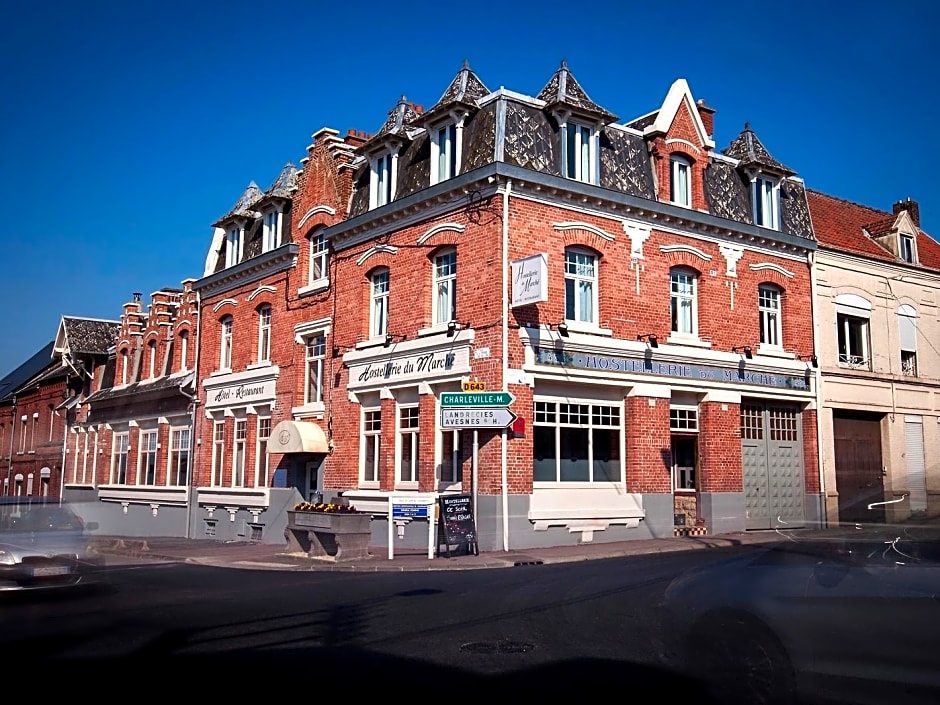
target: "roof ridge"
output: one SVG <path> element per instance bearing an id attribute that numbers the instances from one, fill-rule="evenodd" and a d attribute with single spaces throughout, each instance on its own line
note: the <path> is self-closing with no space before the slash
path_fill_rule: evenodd
<path id="1" fill-rule="evenodd" d="M 889 218 L 892 217 L 892 213 L 875 207 L 853 201 L 848 199 L 823 192 L 816 189 L 806 188 L 807 193 L 811 193 L 850 205 L 862 208 L 880 214 L 885 218 Z"/>

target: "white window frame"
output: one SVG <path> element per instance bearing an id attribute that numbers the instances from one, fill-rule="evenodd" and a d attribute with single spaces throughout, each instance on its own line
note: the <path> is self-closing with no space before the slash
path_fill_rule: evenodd
<path id="1" fill-rule="evenodd" d="M 899 233 L 898 238 L 899 257 L 904 261 L 913 264 L 917 262 L 916 245 L 916 239 L 913 234 L 905 233 Z"/>
<path id="2" fill-rule="evenodd" d="M 418 404 L 399 404 L 397 408 L 396 421 L 396 487 L 409 488 L 417 488 L 419 481 L 420 457 L 420 409 Z M 406 439 L 412 449 L 411 457 L 406 459 L 404 450 Z"/>
<path id="3" fill-rule="evenodd" d="M 72 475 L 72 483 L 78 483 L 78 467 L 79 457 L 81 453 L 80 446 L 80 435 L 88 435 L 84 434 L 75 433 L 74 453 Z"/>
<path id="4" fill-rule="evenodd" d="M 262 252 L 265 253 L 277 248 L 281 239 L 282 219 L 282 214 L 280 210 L 276 209 L 270 209 L 263 212 L 263 223 Z"/>
<path id="5" fill-rule="evenodd" d="M 431 163 L 430 184 L 433 185 L 456 176 L 460 169 L 459 156 L 459 137 L 461 130 L 457 123 L 450 122 L 431 128 Z"/>
<path id="6" fill-rule="evenodd" d="M 272 420 L 270 416 L 266 416 L 258 415 L 256 423 L 256 447 L 255 470 L 254 487 L 261 487 L 267 486 L 270 468 L 269 457 L 267 450 L 267 445 L 272 429 Z"/>
<path id="7" fill-rule="evenodd" d="M 49 431 L 48 442 L 52 443 L 54 435 L 54 424 L 56 416 L 55 410 L 50 404 L 49 419 L 50 417 Z"/>
<path id="8" fill-rule="evenodd" d="M 225 428 L 226 424 L 224 419 L 216 419 L 213 421 L 212 434 L 212 456 L 210 485 L 214 487 L 222 486 L 222 482 L 224 477 L 225 443 Z"/>
<path id="9" fill-rule="evenodd" d="M 460 441 L 461 435 L 458 429 L 442 428 L 440 432 L 437 448 L 439 459 L 437 466 L 437 478 L 439 485 L 439 489 L 461 488 L 462 484 L 462 471 Z M 449 468 L 451 477 L 445 479 L 444 472 L 445 468 Z M 448 444 L 447 439 L 450 439 L 450 452 L 446 451 Z"/>
<path id="10" fill-rule="evenodd" d="M 673 204 L 688 208 L 692 207 L 693 180 L 691 159 L 681 154 L 671 154 L 670 159 L 670 200 Z M 685 179 L 684 185 L 681 181 L 684 175 Z"/>
<path id="11" fill-rule="evenodd" d="M 918 376 L 917 361 L 917 312 L 910 304 L 903 304 L 898 307 L 897 314 L 899 330 L 899 349 L 901 374 L 907 376 Z"/>
<path id="12" fill-rule="evenodd" d="M 180 359 L 180 371 L 186 371 L 188 368 L 188 354 L 189 332 L 184 330 L 179 333 L 178 338 L 180 342 L 179 361 Z"/>
<path id="13" fill-rule="evenodd" d="M 236 488 L 245 487 L 245 474 L 248 438 L 248 423 L 247 418 L 236 418 L 234 424 L 232 456 L 232 472 L 231 487 Z"/>
<path id="14" fill-rule="evenodd" d="M 327 283 L 329 278 L 329 244 L 324 235 L 322 229 L 311 234 L 308 239 L 309 243 L 308 286 L 315 286 Z"/>
<path id="15" fill-rule="evenodd" d="M 432 298 L 433 320 L 435 325 L 443 325 L 456 319 L 457 293 L 457 253 L 456 248 L 451 247 L 440 251 L 435 256 L 433 262 L 433 291 Z"/>
<path id="16" fill-rule="evenodd" d="M 839 352 L 839 365 L 856 369 L 870 370 L 872 365 L 871 356 L 870 327 L 870 317 L 837 312 L 837 344 Z M 854 350 L 853 340 L 856 336 L 861 347 L 861 350 Z M 857 326 L 859 330 L 858 336 L 852 334 L 852 329 Z"/>
<path id="17" fill-rule="evenodd" d="M 324 380 L 326 353 L 326 335 L 321 332 L 307 336 L 304 340 L 305 364 L 304 405 L 323 403 Z"/>
<path id="18" fill-rule="evenodd" d="M 360 422 L 361 449 L 360 456 L 360 485 L 364 487 L 378 487 L 380 480 L 381 458 L 382 415 L 380 406 L 362 406 Z M 367 449 L 370 445 L 372 450 L 372 466 L 368 468 L 368 454 Z"/>
<path id="19" fill-rule="evenodd" d="M 370 338 L 375 339 L 387 336 L 389 329 L 390 272 L 388 268 L 381 268 L 372 273 L 369 279 L 370 285 Z"/>
<path id="20" fill-rule="evenodd" d="M 537 439 L 533 438 L 532 457 L 533 487 L 540 487 L 609 487 L 624 488 L 626 480 L 624 414 L 623 403 L 614 401 L 543 396 L 533 398 L 533 437 L 537 433 L 535 429 L 552 428 L 554 438 L 554 480 L 535 479 L 536 468 L 535 455 Z M 586 429 L 588 439 L 587 454 L 588 480 L 561 480 L 562 464 L 562 428 Z M 594 430 L 616 432 L 620 480 L 594 479 Z M 587 407 L 586 423 L 575 423 L 570 421 L 572 407 Z M 611 423 L 603 423 L 604 419 Z"/>
<path id="21" fill-rule="evenodd" d="M 219 370 L 226 371 L 232 369 L 232 349 L 233 335 L 234 319 L 230 314 L 221 319 L 220 324 L 221 328 L 220 345 Z"/>
<path id="22" fill-rule="evenodd" d="M 567 120 L 562 126 L 562 172 L 567 178 L 585 183 L 598 184 L 597 149 L 597 127 L 575 120 Z"/>
<path id="23" fill-rule="evenodd" d="M 32 415 L 32 419 L 30 439 L 30 448 L 29 453 L 35 453 L 36 449 L 36 438 L 38 427 L 39 413 L 35 411 Z"/>
<path id="24" fill-rule="evenodd" d="M 675 267 L 670 270 L 670 304 L 671 336 L 682 338 L 698 338 L 698 276 L 695 271 L 684 267 Z M 688 302 L 690 317 L 689 325 L 683 327 L 681 313 L 683 302 Z M 690 330 L 685 330 L 687 326 Z"/>
<path id="25" fill-rule="evenodd" d="M 571 247 L 565 249 L 564 271 L 565 291 L 565 320 L 574 323 L 580 323 L 595 327 L 598 323 L 598 280 L 599 258 L 597 254 L 585 248 Z M 583 311 L 586 297 L 590 308 L 588 312 Z M 585 292 L 586 287 L 590 290 Z"/>
<path id="26" fill-rule="evenodd" d="M 768 284 L 761 284 L 758 288 L 758 306 L 760 322 L 760 342 L 762 346 L 777 349 L 782 349 L 783 342 L 782 333 L 782 292 L 779 286 Z"/>
<path id="27" fill-rule="evenodd" d="M 780 181 L 764 175 L 757 175 L 752 181 L 752 198 L 754 223 L 761 227 L 775 230 L 779 230 L 780 225 Z"/>
<path id="28" fill-rule="evenodd" d="M 148 344 L 148 358 L 149 356 L 148 366 L 149 378 L 152 379 L 156 377 L 156 368 L 157 344 L 155 340 L 151 340 Z"/>
<path id="29" fill-rule="evenodd" d="M 232 225 L 226 232 L 226 251 L 225 264 L 226 268 L 231 267 L 239 263 L 242 258 L 243 246 L 242 227 L 239 225 Z"/>
<path id="30" fill-rule="evenodd" d="M 135 484 L 140 485 L 152 486 L 156 484 L 158 460 L 158 431 L 155 429 L 143 429 L 139 430 L 138 445 L 137 468 Z M 147 477 L 148 467 L 152 461 L 152 478 Z"/>
<path id="31" fill-rule="evenodd" d="M 130 451 L 129 440 L 129 431 L 113 432 L 112 439 L 112 449 L 110 473 L 110 484 L 127 484 L 127 472 L 128 456 Z"/>
<path id="32" fill-rule="evenodd" d="M 84 485 L 87 481 L 87 470 L 89 450 L 89 437 L 91 432 L 86 430 L 86 432 L 80 434 L 83 438 L 82 461 L 82 477 L 81 481 Z"/>
<path id="33" fill-rule="evenodd" d="M 21 416 L 21 435 L 19 447 L 18 454 L 23 455 L 26 451 L 26 445 L 28 430 L 28 418 L 25 414 Z"/>
<path id="34" fill-rule="evenodd" d="M 371 160 L 370 193 L 370 207 L 374 209 L 394 201 L 397 187 L 397 151 L 391 150 L 375 156 Z"/>
<path id="35" fill-rule="evenodd" d="M 272 324 L 272 307 L 269 305 L 263 305 L 258 310 L 258 334 L 257 363 L 263 363 L 270 362 L 271 358 Z"/>
<path id="36" fill-rule="evenodd" d="M 170 427 L 170 448 L 166 481 L 168 485 L 183 486 L 188 486 L 190 473 L 191 435 L 191 428 L 188 426 Z"/>
<path id="37" fill-rule="evenodd" d="M 121 364 L 121 385 L 126 386 L 128 382 L 128 366 L 129 358 L 128 351 L 125 349 L 120 352 Z"/>

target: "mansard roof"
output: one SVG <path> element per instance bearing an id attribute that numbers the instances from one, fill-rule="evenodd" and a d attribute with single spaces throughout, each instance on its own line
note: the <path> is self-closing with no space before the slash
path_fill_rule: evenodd
<path id="1" fill-rule="evenodd" d="M 454 108 L 475 109 L 477 105 L 477 100 L 489 94 L 489 90 L 470 68 L 469 62 L 465 61 L 462 67 L 435 105 L 419 117 L 422 123 L 432 121 L 440 115 Z"/>
<path id="2" fill-rule="evenodd" d="M 727 156 L 737 159 L 743 167 L 756 167 L 762 170 L 785 176 L 793 176 L 796 172 L 773 158 L 754 132 L 749 123 L 745 123 L 744 129 L 730 144 L 723 152 Z"/>
<path id="3" fill-rule="evenodd" d="M 230 220 L 240 218 L 253 218 L 257 217 L 257 213 L 252 208 L 264 195 L 253 179 L 246 188 L 233 207 L 212 226 L 219 227 L 224 223 Z"/>
<path id="4" fill-rule="evenodd" d="M 591 100 L 570 71 L 564 59 L 560 67 L 541 91 L 536 97 L 545 102 L 547 109 L 552 110 L 567 107 L 578 113 L 596 118 L 605 123 L 617 121 L 617 116 Z"/>

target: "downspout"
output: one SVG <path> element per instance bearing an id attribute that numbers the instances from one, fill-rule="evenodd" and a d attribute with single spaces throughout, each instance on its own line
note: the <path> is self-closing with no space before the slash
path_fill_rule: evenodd
<path id="1" fill-rule="evenodd" d="M 821 366 L 819 363 L 814 371 L 815 381 L 815 400 L 817 415 L 817 440 L 816 447 L 821 499 L 820 515 L 821 523 L 823 527 L 828 525 L 827 512 L 828 503 L 826 489 L 825 472 L 823 464 L 823 439 L 820 421 L 823 415 L 823 403 Z M 813 322 L 813 354 L 817 356 L 817 364 L 819 360 L 819 319 L 817 310 L 817 288 L 815 266 L 815 252 L 811 251 L 806 255 L 810 271 L 811 305 L 811 314 Z"/>
<path id="2" fill-rule="evenodd" d="M 509 365 L 508 360 L 509 331 L 508 327 L 509 299 L 508 289 L 509 285 L 508 241 L 509 231 L 509 199 L 513 181 L 507 179 L 503 192 L 502 217 L 502 364 L 502 391 L 508 391 L 507 381 Z M 501 486 L 503 550 L 509 552 L 509 518 L 507 457 L 508 453 L 508 429 L 501 429 Z"/>
<path id="3" fill-rule="evenodd" d="M 196 329 L 194 359 L 194 395 L 189 395 L 180 388 L 183 394 L 190 398 L 190 419 L 191 427 L 187 479 L 186 523 L 185 538 L 194 538 L 192 528 L 193 515 L 194 513 L 192 487 L 194 486 L 194 463 L 196 448 L 196 422 L 198 405 L 199 381 L 199 371 L 201 320 L 201 294 L 196 290 Z"/>

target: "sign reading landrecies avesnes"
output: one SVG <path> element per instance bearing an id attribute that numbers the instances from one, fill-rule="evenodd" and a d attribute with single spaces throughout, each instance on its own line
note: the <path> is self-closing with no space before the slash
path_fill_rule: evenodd
<path id="1" fill-rule="evenodd" d="M 442 407 L 464 407 L 483 408 L 506 407 L 515 401 L 514 395 L 506 391 L 498 392 L 443 392 L 440 396 L 440 403 Z"/>
<path id="2" fill-rule="evenodd" d="M 488 408 L 446 407 L 441 409 L 441 427 L 454 429 L 471 428 L 509 428 L 518 417 L 506 407 Z"/>
<path id="3" fill-rule="evenodd" d="M 518 307 L 548 300 L 547 255 L 539 253 L 511 262 L 512 287 L 511 294 L 511 307 Z"/>

